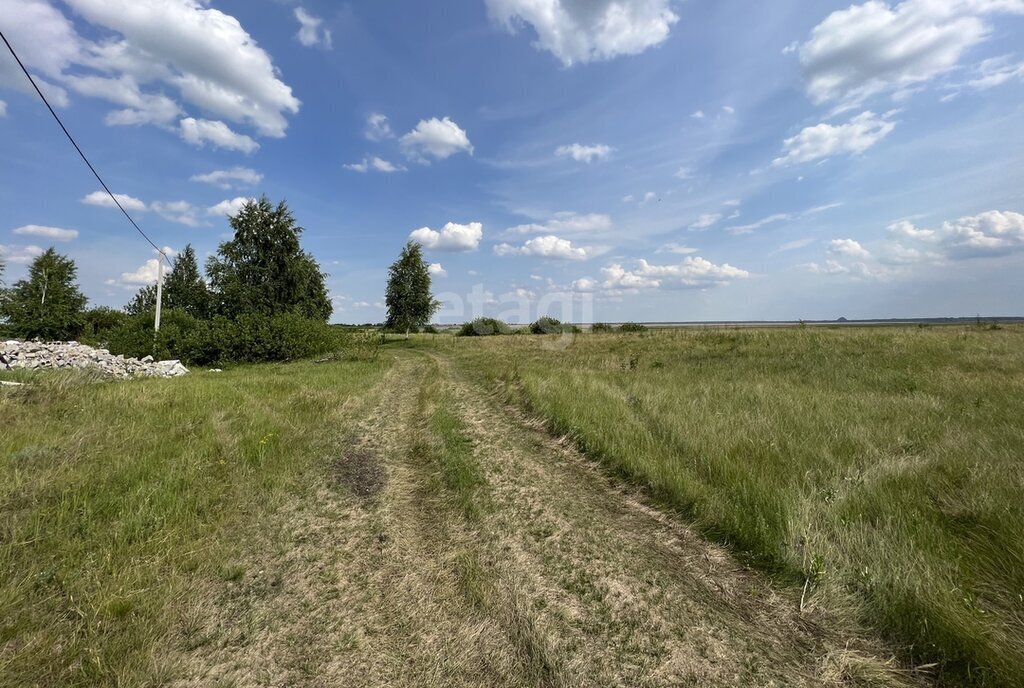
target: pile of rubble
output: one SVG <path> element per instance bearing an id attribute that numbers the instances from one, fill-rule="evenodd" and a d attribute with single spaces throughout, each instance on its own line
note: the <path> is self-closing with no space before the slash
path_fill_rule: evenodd
<path id="1" fill-rule="evenodd" d="M 13 369 L 39 370 L 44 369 L 79 369 L 94 370 L 105 376 L 116 378 L 147 377 L 175 377 L 187 374 L 189 370 L 177 360 L 156 361 L 150 356 L 141 359 L 127 358 L 122 355 L 112 355 L 108 350 L 95 348 L 72 341 L 47 343 L 34 341 L 11 340 L 0 343 L 0 370 Z"/>

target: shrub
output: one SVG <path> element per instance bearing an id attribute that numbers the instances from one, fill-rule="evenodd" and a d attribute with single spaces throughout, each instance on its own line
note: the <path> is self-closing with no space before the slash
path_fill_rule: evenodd
<path id="1" fill-rule="evenodd" d="M 591 333 L 609 333 L 614 331 L 614 327 L 606 323 L 600 322 L 594 323 L 591 327 Z"/>
<path id="2" fill-rule="evenodd" d="M 233 319 L 218 315 L 211 320 L 198 319 L 181 311 L 170 310 L 164 313 L 159 333 L 153 333 L 151 313 L 129 318 L 109 333 L 108 347 L 111 352 L 136 357 L 151 355 L 157 359 L 179 359 L 187 363 L 201 365 L 278 361 L 305 358 L 337 351 L 345 347 L 345 334 L 318 320 L 308 319 L 294 313 L 285 313 L 271 316 L 249 313 Z"/>
<path id="3" fill-rule="evenodd" d="M 425 334 L 439 334 L 438 328 L 431 324 L 429 324 L 422 328 L 422 332 Z"/>
<path id="4" fill-rule="evenodd" d="M 457 336 L 487 336 L 511 334 L 512 331 L 508 324 L 500 320 L 493 318 L 482 317 L 465 324 L 458 331 Z"/>
<path id="5" fill-rule="evenodd" d="M 564 323 L 554 318 L 547 316 L 543 316 L 529 326 L 531 334 L 545 334 L 574 333 L 580 332 L 579 328 L 574 325 L 568 323 Z"/>
<path id="6" fill-rule="evenodd" d="M 83 327 L 81 335 L 81 340 L 86 343 L 93 344 L 102 344 L 106 342 L 111 332 L 124 324 L 130 317 L 122 311 L 106 307 L 98 307 L 86 311 L 83 316 Z"/>
<path id="7" fill-rule="evenodd" d="M 619 326 L 619 331 L 625 333 L 640 333 L 645 332 L 648 330 L 647 326 L 633 322 L 626 322 Z"/>

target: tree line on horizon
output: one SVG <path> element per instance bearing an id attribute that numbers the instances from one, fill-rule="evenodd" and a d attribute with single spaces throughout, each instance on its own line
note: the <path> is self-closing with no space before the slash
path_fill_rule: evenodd
<path id="1" fill-rule="evenodd" d="M 106 344 L 111 351 L 127 355 L 177 358 L 196 363 L 291 359 L 318 353 L 335 347 L 337 338 L 327 322 L 333 310 L 326 284 L 327 277 L 311 254 L 302 249 L 300 240 L 303 230 L 284 201 L 274 205 L 266 196 L 247 203 L 229 220 L 234 236 L 220 245 L 201 271 L 192 245 L 187 245 L 176 258 L 163 283 L 162 325 L 159 332 L 153 333 L 156 302 L 156 284 L 141 288 L 123 310 L 101 307 L 87 310 L 87 299 L 79 290 L 75 262 L 51 247 L 31 262 L 27 277 L 0 291 L 0 325 L 7 336 L 25 339 L 67 340 L 74 339 Z"/>

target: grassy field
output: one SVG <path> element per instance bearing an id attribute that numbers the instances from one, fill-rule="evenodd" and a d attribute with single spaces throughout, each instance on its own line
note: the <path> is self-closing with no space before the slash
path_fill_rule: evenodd
<path id="1" fill-rule="evenodd" d="M 324 468 L 326 457 L 350 429 L 350 417 L 361 398 L 384 374 L 386 363 L 345 362 L 325 366 L 306 363 L 238 369 L 219 374 L 198 372 L 181 379 L 107 383 L 61 374 L 21 375 L 27 386 L 0 390 L 0 686 L 161 685 L 173 675 L 170 647 L 197 642 L 194 614 L 208 599 L 206 587 L 245 576 L 239 562 L 247 540 L 279 506 Z"/>
<path id="2" fill-rule="evenodd" d="M 476 378 L 544 419 L 555 433 L 566 434 L 611 471 L 650 488 L 660 503 L 695 521 L 704 536 L 727 543 L 754 564 L 802 590 L 803 604 L 870 623 L 916 663 L 933 663 L 941 683 L 1018 686 L 1024 682 L 1024 364 L 1024 327 L 997 328 L 818 329 L 661 331 L 638 335 L 581 335 L 563 350 L 555 338 L 515 337 L 428 340 Z"/>
<path id="3" fill-rule="evenodd" d="M 1024 327 L 971 327 L 656 331 L 642 334 L 478 337 L 424 336 L 389 343 L 379 360 L 251 366 L 169 380 L 107 382 L 56 373 L 18 374 L 26 387 L 0 387 L 0 686 L 213 686 L 233 688 L 279 685 L 789 686 L 1021 685 L 1024 674 L 1024 419 Z"/>

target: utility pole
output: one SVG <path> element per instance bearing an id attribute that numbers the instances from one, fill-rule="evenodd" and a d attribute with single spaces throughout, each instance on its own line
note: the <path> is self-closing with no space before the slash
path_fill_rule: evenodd
<path id="1" fill-rule="evenodd" d="M 154 331 L 159 332 L 161 320 L 162 296 L 163 266 L 164 260 L 164 254 L 161 250 L 158 257 L 158 276 L 156 296 L 155 324 Z"/>

